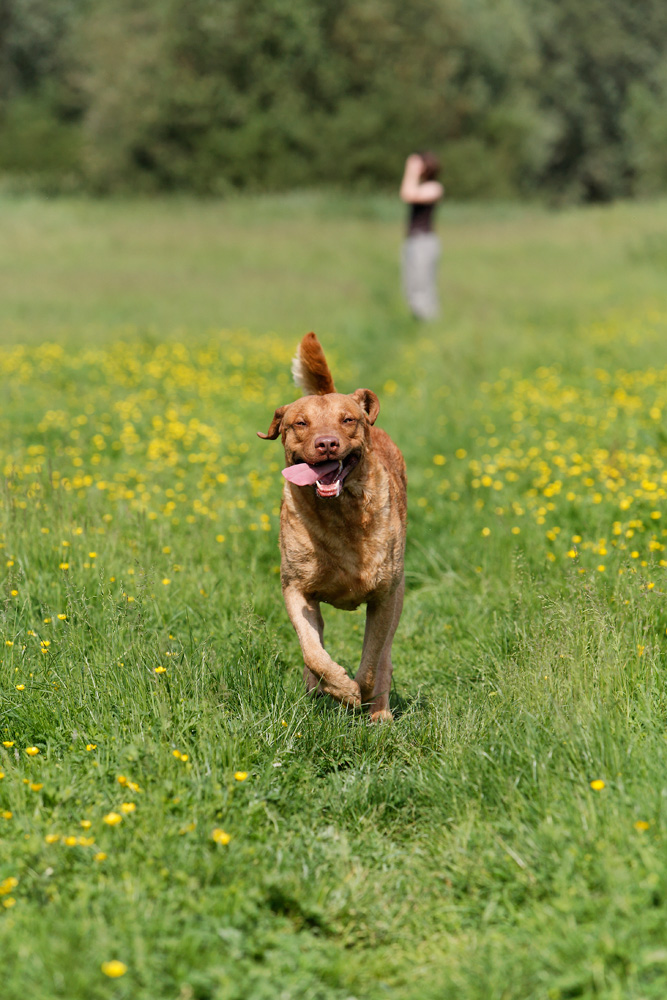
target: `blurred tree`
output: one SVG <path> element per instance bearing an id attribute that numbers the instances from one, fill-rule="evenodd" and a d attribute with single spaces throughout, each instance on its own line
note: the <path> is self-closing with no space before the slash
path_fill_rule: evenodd
<path id="1" fill-rule="evenodd" d="M 552 153 L 540 178 L 540 185 L 569 200 L 604 200 L 633 193 L 640 186 L 641 163 L 630 151 L 628 131 L 636 131 L 631 121 L 633 112 L 629 105 L 634 87 L 634 107 L 638 109 L 639 93 L 643 81 L 654 81 L 643 85 L 656 94 L 655 69 L 664 55 L 667 42 L 667 4 L 661 0 L 539 0 L 527 0 L 538 40 L 541 66 L 539 104 L 555 124 L 557 136 Z"/>
<path id="2" fill-rule="evenodd" d="M 600 200 L 666 186 L 663 148 L 667 6 L 663 0 L 448 0 L 198 0 L 6 0 L 0 2 L 0 170 L 76 174 L 92 190 L 186 190 L 213 194 L 241 188 L 260 190 L 319 184 L 395 186 L 407 151 L 430 147 L 443 155 L 446 187 L 452 196 L 512 197 L 547 193 L 557 199 Z"/>

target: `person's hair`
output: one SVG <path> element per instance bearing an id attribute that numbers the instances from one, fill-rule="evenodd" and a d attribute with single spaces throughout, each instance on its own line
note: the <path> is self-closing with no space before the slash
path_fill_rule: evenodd
<path id="1" fill-rule="evenodd" d="M 436 179 L 440 170 L 440 162 L 438 158 L 433 152 L 427 151 L 419 153 L 423 163 L 421 178 L 422 181 L 428 181 Z"/>

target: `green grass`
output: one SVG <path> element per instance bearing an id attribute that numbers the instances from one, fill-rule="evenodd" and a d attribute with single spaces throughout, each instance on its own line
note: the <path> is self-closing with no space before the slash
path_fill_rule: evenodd
<path id="1" fill-rule="evenodd" d="M 402 213 L 391 201 L 296 195 L 225 203 L 4 200 L 0 247 L 0 467 L 3 471 L 0 713 L 0 817 L 0 929 L 4 996 L 76 1000 L 347 1000 L 460 1000 L 663 999 L 667 990 L 665 829 L 667 793 L 666 589 L 667 298 L 664 285 L 666 201 L 551 214 L 537 207 L 445 207 L 441 214 L 443 319 L 422 327 L 406 318 L 396 278 Z M 280 597 L 277 544 L 280 444 L 257 440 L 277 404 L 292 399 L 288 361 L 301 334 L 316 329 L 343 390 L 367 384 L 381 396 L 381 421 L 404 450 L 411 484 L 406 606 L 395 644 L 394 724 L 375 727 L 329 703 L 307 701 L 301 688 L 300 653 Z M 328 647 L 352 672 L 360 656 L 363 614 L 326 613 Z M 116 959 L 128 968 L 118 979 L 104 975 L 101 964 Z"/>

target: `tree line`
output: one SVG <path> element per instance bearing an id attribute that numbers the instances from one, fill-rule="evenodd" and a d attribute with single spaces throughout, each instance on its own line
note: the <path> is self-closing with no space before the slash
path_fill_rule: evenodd
<path id="1" fill-rule="evenodd" d="M 661 0 L 387 0 L 0 0 L 0 173 L 51 190 L 83 189 L 95 192 L 180 191 L 219 195 L 235 190 L 276 190 L 314 185 L 395 188 L 407 152 L 428 148 L 442 155 L 445 186 L 452 197 L 546 197 L 553 201 L 599 201 L 667 190 L 667 4 Z"/>

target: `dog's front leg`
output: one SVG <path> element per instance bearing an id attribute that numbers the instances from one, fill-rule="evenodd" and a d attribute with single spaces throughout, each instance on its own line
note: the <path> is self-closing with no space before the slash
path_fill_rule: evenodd
<path id="1" fill-rule="evenodd" d="M 319 689 L 342 703 L 352 707 L 358 707 L 361 703 L 360 691 L 357 683 L 349 677 L 343 667 L 336 663 L 325 650 L 322 643 L 322 621 L 318 602 L 310 600 L 294 586 L 287 586 L 284 591 L 284 598 L 287 610 L 300 642 L 306 668 L 319 679 Z"/>
<path id="2" fill-rule="evenodd" d="M 355 679 L 359 685 L 363 703 L 368 705 L 372 721 L 391 720 L 392 716 L 389 706 L 389 694 L 393 669 L 391 657 L 392 641 L 401 616 L 404 593 L 404 578 L 399 585 L 384 601 L 368 603 L 364 640 L 361 663 Z"/>

